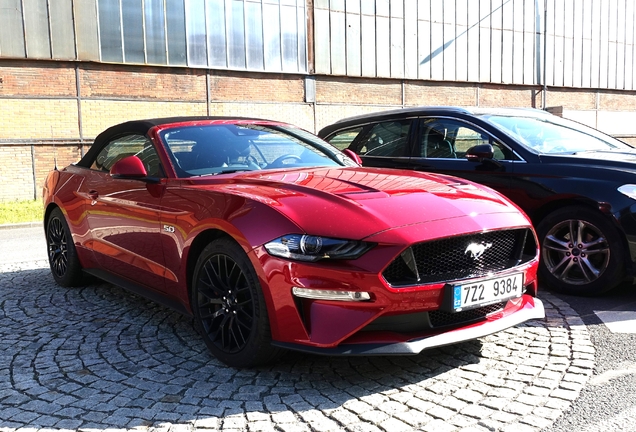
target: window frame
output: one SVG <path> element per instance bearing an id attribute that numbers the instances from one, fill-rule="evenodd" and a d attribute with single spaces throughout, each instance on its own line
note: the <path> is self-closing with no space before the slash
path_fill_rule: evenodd
<path id="1" fill-rule="evenodd" d="M 467 120 L 453 117 L 443 116 L 420 116 L 418 123 L 418 129 L 415 137 L 413 141 L 413 146 L 412 153 L 413 157 L 428 159 L 465 160 L 465 153 L 455 158 L 434 158 L 421 155 L 422 142 L 424 134 L 427 129 L 426 123 L 434 124 L 439 123 L 443 124 L 450 122 L 454 123 L 458 126 L 455 131 L 462 127 L 472 130 L 488 138 L 488 144 L 492 145 L 494 150 L 499 149 L 513 158 L 504 157 L 503 159 L 492 158 L 499 162 L 525 162 L 525 159 L 520 156 L 514 149 L 507 145 L 500 139 L 485 129 Z M 450 142 L 456 156 L 458 153 L 455 145 L 456 137 Z"/>
<path id="2" fill-rule="evenodd" d="M 159 152 L 150 138 L 146 135 L 136 132 L 120 134 L 111 138 L 102 146 L 92 159 L 86 162 L 91 162 L 87 168 L 94 171 L 109 173 L 113 165 L 123 158 L 130 156 L 137 156 L 142 162 L 146 170 L 149 177 L 156 177 L 161 178 L 166 176 L 161 160 Z M 112 146 L 126 142 L 133 143 L 135 139 L 139 141 L 143 147 L 142 149 L 132 153 L 121 153 L 116 155 L 108 168 L 97 166 L 98 160 L 104 152 L 108 153 L 108 149 Z M 140 157 L 140 154 L 151 148 L 157 161 L 157 168 L 156 172 L 149 169 L 149 165 L 144 157 Z M 125 138 L 134 138 L 128 140 Z"/>

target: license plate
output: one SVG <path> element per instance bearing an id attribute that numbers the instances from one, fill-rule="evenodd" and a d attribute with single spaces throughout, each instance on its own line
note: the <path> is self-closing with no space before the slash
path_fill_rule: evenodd
<path id="1" fill-rule="evenodd" d="M 452 286 L 453 309 L 456 313 L 462 310 L 480 307 L 518 297 L 522 296 L 523 284 L 523 273 L 518 273 L 499 277 L 474 281 L 463 285 L 458 285 Z"/>

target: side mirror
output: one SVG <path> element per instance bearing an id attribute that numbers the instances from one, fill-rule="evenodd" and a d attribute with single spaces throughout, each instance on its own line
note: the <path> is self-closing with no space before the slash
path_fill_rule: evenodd
<path id="1" fill-rule="evenodd" d="M 468 160 L 476 162 L 482 162 L 484 159 L 488 159 L 492 160 L 494 157 L 494 150 L 492 144 L 482 144 L 471 147 L 467 150 L 465 155 Z"/>
<path id="2" fill-rule="evenodd" d="M 111 167 L 110 175 L 115 178 L 134 179 L 143 179 L 147 177 L 147 172 L 142 162 L 138 157 L 133 155 L 133 156 L 124 157 L 118 161 Z"/>
<path id="3" fill-rule="evenodd" d="M 359 155 L 353 151 L 347 148 L 342 151 L 344 154 L 354 161 L 359 165 L 362 165 L 362 161 Z"/>

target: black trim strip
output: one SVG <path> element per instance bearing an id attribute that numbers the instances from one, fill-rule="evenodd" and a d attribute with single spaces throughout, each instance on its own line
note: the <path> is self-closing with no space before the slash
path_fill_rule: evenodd
<path id="1" fill-rule="evenodd" d="M 101 269 L 89 268 L 91 269 L 83 269 L 84 272 L 145 298 L 175 311 L 187 317 L 192 317 L 192 313 L 180 302 L 171 301 L 164 296 L 141 285 L 133 282 L 127 279 L 123 278 Z"/>

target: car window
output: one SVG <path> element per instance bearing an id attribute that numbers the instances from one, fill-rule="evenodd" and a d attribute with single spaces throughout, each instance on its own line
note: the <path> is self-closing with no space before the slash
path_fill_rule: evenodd
<path id="1" fill-rule="evenodd" d="M 338 150 L 316 137 L 299 129 L 255 124 L 209 124 L 211 125 L 191 126 L 167 129 L 160 134 L 175 165 L 179 176 L 193 176 L 265 169 L 316 166 L 336 166 L 341 165 L 337 160 Z"/>
<path id="2" fill-rule="evenodd" d="M 477 145 L 484 144 L 488 144 L 490 141 L 488 137 L 473 129 L 463 126 L 459 126 L 456 131 L 454 145 L 455 151 L 461 154 L 465 154 L 468 149 Z"/>
<path id="3" fill-rule="evenodd" d="M 593 151 L 631 150 L 631 146 L 584 125 L 555 116 L 548 116 L 544 115 L 535 117 L 484 115 L 485 119 L 509 134 L 526 147 L 538 153 L 548 154 Z"/>
<path id="4" fill-rule="evenodd" d="M 357 128 L 340 131 L 328 138 L 327 141 L 334 146 L 340 150 L 343 150 L 349 147 L 362 130 L 362 127 L 355 127 Z"/>
<path id="5" fill-rule="evenodd" d="M 142 135 L 133 134 L 119 137 L 111 141 L 100 151 L 90 167 L 91 169 L 109 172 L 113 165 L 122 158 L 134 155 L 138 156 L 144 165 L 149 176 L 154 177 L 158 177 L 162 176 L 162 171 L 156 150 L 149 139 Z"/>
<path id="6" fill-rule="evenodd" d="M 497 141 L 487 133 L 471 125 L 456 120 L 448 119 L 427 119 L 422 122 L 423 127 L 419 144 L 419 156 L 429 158 L 464 158 L 467 151 L 472 147 L 482 144 L 492 144 L 494 152 L 494 159 L 499 160 L 518 160 L 519 158 L 507 147 L 503 144 Z"/>
<path id="7" fill-rule="evenodd" d="M 449 129 L 449 125 L 441 122 L 426 122 L 425 127 L 421 136 L 420 147 L 420 156 L 427 158 L 455 158 L 457 157 L 453 142 L 451 142 L 454 129 Z"/>
<path id="8" fill-rule="evenodd" d="M 408 134 L 412 120 L 399 120 L 397 121 L 390 121 L 378 123 L 374 125 L 367 131 L 362 139 L 356 145 L 355 153 L 368 156 L 391 156 L 395 157 L 408 156 Z"/>

